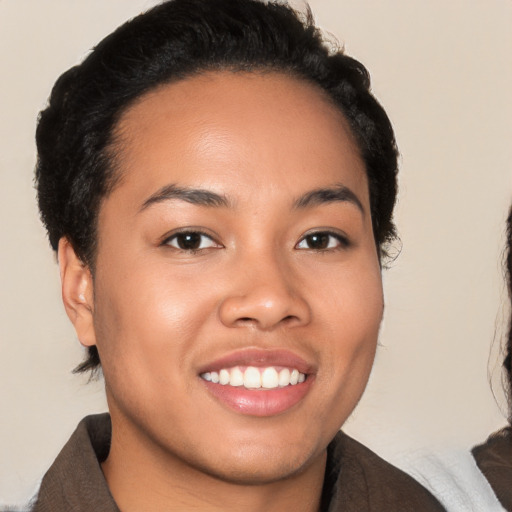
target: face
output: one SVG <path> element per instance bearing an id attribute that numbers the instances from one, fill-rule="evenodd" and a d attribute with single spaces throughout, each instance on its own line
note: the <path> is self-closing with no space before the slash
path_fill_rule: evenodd
<path id="1" fill-rule="evenodd" d="M 167 85 L 143 97 L 123 115 L 118 125 L 120 183 L 101 205 L 98 228 L 98 245 L 90 326 L 77 329 L 79 338 L 86 345 L 96 344 L 100 353 L 114 429 L 129 431 L 145 446 L 157 447 L 158 453 L 170 461 L 178 459 L 197 470 L 229 480 L 259 482 L 282 479 L 323 458 L 327 445 L 354 408 L 365 387 L 373 361 L 383 306 L 380 270 L 372 229 L 367 181 L 364 166 L 343 117 L 313 85 L 278 74 L 238 74 L 218 72 Z"/>

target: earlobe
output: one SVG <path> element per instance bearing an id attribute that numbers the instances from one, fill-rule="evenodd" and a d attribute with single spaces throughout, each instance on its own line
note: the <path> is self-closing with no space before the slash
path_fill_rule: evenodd
<path id="1" fill-rule="evenodd" d="M 60 269 L 62 298 L 67 315 L 73 324 L 78 338 L 81 344 L 85 346 L 92 346 L 96 344 L 93 319 L 94 309 L 93 283 L 90 269 L 77 255 L 73 247 L 67 238 L 64 237 L 59 240 L 58 255 L 58 260 Z"/>

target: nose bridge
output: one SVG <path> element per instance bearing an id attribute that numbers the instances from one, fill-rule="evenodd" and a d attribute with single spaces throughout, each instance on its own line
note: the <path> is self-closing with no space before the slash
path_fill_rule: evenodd
<path id="1" fill-rule="evenodd" d="M 243 256 L 239 257 L 236 266 L 233 270 L 233 279 L 226 295 L 223 299 L 220 310 L 221 319 L 226 325 L 235 326 L 253 324 L 262 329 L 270 329 L 284 322 L 296 325 L 309 321 L 310 314 L 307 302 L 299 286 L 292 267 L 292 261 L 281 254 L 276 248 L 268 247 L 262 249 L 245 252 Z"/>

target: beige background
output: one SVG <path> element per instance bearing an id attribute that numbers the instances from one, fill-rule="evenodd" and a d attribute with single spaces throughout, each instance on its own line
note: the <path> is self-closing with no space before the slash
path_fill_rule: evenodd
<path id="1" fill-rule="evenodd" d="M 512 196 L 512 72 L 510 64 L 512 45 L 512 2 L 508 0 L 311 0 L 318 22 L 344 42 L 348 53 L 362 60 L 372 73 L 374 89 L 393 121 L 402 155 L 400 200 L 396 215 L 404 250 L 390 271 L 385 271 L 386 313 L 376 365 L 367 392 L 345 429 L 381 454 L 408 469 L 414 464 L 406 454 L 425 447 L 431 450 L 469 447 L 505 422 L 488 385 L 488 367 L 499 382 L 499 347 L 507 313 L 501 306 L 504 296 L 500 265 L 505 213 Z M 123 21 L 156 2 L 141 0 L 0 0 L 0 238 L 2 245 L 0 273 L 0 504 L 21 502 L 33 493 L 38 480 L 83 415 L 105 409 L 101 382 L 86 384 L 86 378 L 70 375 L 82 353 L 60 303 L 57 267 L 38 220 L 32 185 L 35 120 L 59 74 L 79 60 L 100 39 Z"/>

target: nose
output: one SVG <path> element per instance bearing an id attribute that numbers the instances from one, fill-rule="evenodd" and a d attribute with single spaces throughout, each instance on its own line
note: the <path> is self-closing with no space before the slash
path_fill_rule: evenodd
<path id="1" fill-rule="evenodd" d="M 237 270 L 232 277 L 229 291 L 222 301 L 219 309 L 221 322 L 229 327 L 253 326 L 262 330 L 271 330 L 279 326 L 286 325 L 290 327 L 305 325 L 311 321 L 311 308 L 305 297 L 305 290 L 300 288 L 300 280 L 285 264 L 279 263 L 275 257 L 263 257 L 261 254 L 236 266 Z"/>

